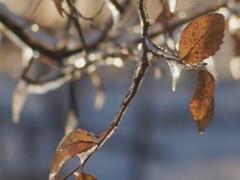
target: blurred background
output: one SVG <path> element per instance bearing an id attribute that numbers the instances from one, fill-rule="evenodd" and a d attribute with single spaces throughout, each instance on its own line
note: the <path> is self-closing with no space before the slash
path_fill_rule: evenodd
<path id="1" fill-rule="evenodd" d="M 85 165 L 85 172 L 93 175 L 100 180 L 160 180 L 240 180 L 240 75 L 239 41 L 240 21 L 239 16 L 229 13 L 226 7 L 220 10 L 228 17 L 224 41 L 220 50 L 213 57 L 213 61 L 209 60 L 209 71 L 216 77 L 215 98 L 215 110 L 213 119 L 202 136 L 198 131 L 197 126 L 189 111 L 189 105 L 197 83 L 197 72 L 193 70 L 183 72 L 177 84 L 176 92 L 172 91 L 171 75 L 166 61 L 156 61 L 153 66 L 160 67 L 160 78 L 156 79 L 156 72 L 154 67 L 150 67 L 139 91 L 116 132 L 104 145 L 101 149 L 95 152 Z M 37 180 L 48 179 L 48 169 L 56 147 L 63 137 L 69 108 L 69 87 L 66 85 L 54 91 L 41 95 L 29 94 L 20 116 L 20 121 L 17 125 L 12 122 L 12 96 L 22 70 L 20 49 L 7 38 L 1 34 L 0 53 L 0 117 L 1 121 L 0 150 L 0 180 L 28 180 L 32 179 Z M 79 114 L 79 121 L 78 128 L 97 134 L 104 132 L 115 116 L 122 100 L 130 86 L 136 62 L 130 62 L 120 68 L 113 66 L 101 67 L 97 69 L 101 77 L 106 90 L 106 100 L 102 110 L 98 111 L 94 108 L 94 101 L 96 90 L 92 85 L 89 77 L 83 74 L 80 79 L 74 83 L 75 92 Z M 52 1 L 42 0 L 31 1 L 27 0 L 0 0 L 10 11 L 35 23 L 41 28 L 47 29 L 49 34 L 55 37 L 63 36 L 67 22 L 67 18 L 62 18 L 58 13 Z M 183 19 L 187 17 L 189 11 L 193 11 L 197 8 L 204 9 L 220 2 L 216 1 L 179 0 L 175 15 Z M 76 0 L 77 6 L 82 14 L 90 17 L 97 12 L 103 1 L 93 0 Z M 61 176 L 67 175 L 78 166 L 78 160 L 73 158 L 62 169 Z M 112 16 L 106 6 L 105 6 L 95 23 L 100 25 L 106 18 Z M 35 71 L 47 72 L 51 71 L 43 63 L 31 69 L 32 76 L 37 76 Z M 131 1 L 128 17 L 137 12 L 136 1 Z M 148 6 L 154 8 L 148 12 L 160 12 L 161 8 L 155 11 L 153 2 Z M 175 32 L 176 39 L 178 38 L 184 25 Z M 86 32 L 89 27 L 89 22 L 83 22 Z M 159 14 L 150 13 L 150 19 Z M 215 62 L 212 66 L 210 62 Z"/>

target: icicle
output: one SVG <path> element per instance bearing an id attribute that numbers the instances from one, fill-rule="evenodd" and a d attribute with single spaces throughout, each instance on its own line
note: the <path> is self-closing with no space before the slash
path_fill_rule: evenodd
<path id="1" fill-rule="evenodd" d="M 28 86 L 28 90 L 30 93 L 37 94 L 44 94 L 48 92 L 56 89 L 62 86 L 71 80 L 74 77 L 70 74 L 66 75 L 62 77 L 55 80 L 49 81 L 43 84 L 29 84 Z"/>
<path id="2" fill-rule="evenodd" d="M 170 60 L 167 61 L 171 72 L 172 78 L 172 90 L 175 91 L 176 91 L 176 85 L 179 78 L 182 70 L 185 69 L 185 65 L 180 63 L 176 61 Z"/>
<path id="3" fill-rule="evenodd" d="M 70 110 L 69 111 L 66 124 L 65 129 L 65 135 L 66 135 L 71 132 L 75 130 L 77 127 L 78 123 L 78 119 L 77 119 L 75 111 L 72 109 Z"/>
<path id="4" fill-rule="evenodd" d="M 168 3 L 171 14 L 172 13 L 175 11 L 178 1 L 179 0 L 168 0 Z"/>
<path id="5" fill-rule="evenodd" d="M 172 59 L 180 61 L 180 58 L 179 58 L 173 54 L 164 50 L 163 48 L 159 47 L 158 47 L 153 43 L 152 43 L 150 39 L 147 38 L 149 37 L 145 37 L 145 42 L 147 46 L 149 49 L 150 50 L 154 53 L 159 55 L 160 56 L 161 56 L 167 59 Z"/>
<path id="6" fill-rule="evenodd" d="M 19 121 L 20 114 L 22 110 L 27 97 L 28 97 L 27 83 L 23 80 L 19 80 L 19 81 L 14 91 L 12 99 L 12 112 L 13 116 L 12 120 L 14 123 L 18 123 Z"/>
<path id="7" fill-rule="evenodd" d="M 33 51 L 30 47 L 26 46 L 22 46 L 21 51 L 22 49 L 22 65 L 24 68 L 28 67 L 30 61 L 33 56 Z"/>
<path id="8" fill-rule="evenodd" d="M 113 3 L 109 0 L 104 0 L 107 6 L 111 12 L 113 20 L 113 21 L 114 26 L 112 27 L 116 27 L 116 26 L 120 18 L 120 13 Z"/>
<path id="9" fill-rule="evenodd" d="M 236 80 L 240 80 L 240 56 L 234 56 L 236 57 L 232 57 L 230 61 L 230 67 L 229 65 L 230 71 L 231 73 L 233 78 Z"/>
<path id="10" fill-rule="evenodd" d="M 94 105 L 97 110 L 101 110 L 104 104 L 105 99 L 105 95 L 106 96 L 104 91 L 97 90 L 97 93 L 95 99 Z"/>
<path id="11" fill-rule="evenodd" d="M 91 72 L 89 71 L 88 73 L 92 83 L 95 88 L 97 89 L 97 93 L 95 99 L 94 105 L 97 110 L 101 110 L 104 104 L 106 95 L 105 92 L 104 86 L 103 86 L 101 78 L 97 72 L 95 71 Z"/>

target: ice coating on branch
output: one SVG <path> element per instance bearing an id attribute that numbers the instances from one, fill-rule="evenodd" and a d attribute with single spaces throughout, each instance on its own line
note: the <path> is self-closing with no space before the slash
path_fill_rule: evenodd
<path id="1" fill-rule="evenodd" d="M 104 0 L 107 6 L 111 12 L 113 20 L 114 27 L 116 27 L 117 24 L 120 18 L 120 13 L 113 3 L 109 0 Z"/>
<path id="2" fill-rule="evenodd" d="M 28 96 L 27 83 L 23 80 L 19 80 L 19 81 L 14 91 L 12 99 L 12 112 L 13 116 L 12 120 L 14 123 L 18 123 L 19 121 L 19 117 L 25 103 L 26 99 Z"/>
<path id="3" fill-rule="evenodd" d="M 68 82 L 73 78 L 71 74 L 67 74 L 69 75 L 66 75 L 62 77 L 55 80 L 49 81 L 43 84 L 30 84 L 28 85 L 28 89 L 29 93 L 38 94 L 44 94 L 48 92 L 56 89 L 62 86 Z"/>
<path id="4" fill-rule="evenodd" d="M 105 142 L 113 135 L 117 128 L 118 127 L 114 127 L 109 133 L 105 139 L 101 142 L 98 148 L 99 150 Z"/>
<path id="5" fill-rule="evenodd" d="M 143 8 L 145 16 L 147 22 L 149 22 L 149 17 L 147 11 L 146 4 L 146 0 L 143 0 Z"/>
<path id="6" fill-rule="evenodd" d="M 90 155 L 95 151 L 98 145 L 94 145 L 92 148 L 87 151 L 83 152 L 79 154 L 76 155 L 78 156 L 80 163 L 80 165 L 84 165 L 85 161 L 89 156 Z"/>
<path id="7" fill-rule="evenodd" d="M 146 4 L 146 0 L 143 0 L 142 2 L 143 8 L 144 18 L 145 18 L 144 20 L 141 14 L 141 11 L 137 11 L 139 12 L 140 21 L 141 35 L 143 35 L 143 30 L 144 22 L 145 20 L 148 24 L 149 22 L 149 17 L 147 11 Z"/>
<path id="8" fill-rule="evenodd" d="M 151 41 L 148 37 L 145 37 L 145 42 L 150 51 L 152 51 L 154 53 L 167 59 L 171 59 L 180 61 L 180 59 L 178 57 L 171 53 L 164 50 L 163 48 L 159 47 L 158 47 L 153 43 Z"/>
<path id="9" fill-rule="evenodd" d="M 176 91 L 176 85 L 179 78 L 182 70 L 185 69 L 185 65 L 180 63 L 176 61 L 170 60 L 167 61 L 171 72 L 172 78 L 172 90 L 175 91 Z"/>
<path id="10" fill-rule="evenodd" d="M 21 49 L 22 53 L 22 63 L 23 67 L 27 67 L 33 55 L 33 50 L 27 45 L 17 36 L 11 31 L 8 29 L 4 27 L 6 26 L 2 25 L 1 32 L 6 36 L 16 45 Z"/>
<path id="11" fill-rule="evenodd" d="M 147 55 L 147 59 L 150 65 L 152 64 L 154 60 L 153 55 L 151 52 L 148 52 Z"/>

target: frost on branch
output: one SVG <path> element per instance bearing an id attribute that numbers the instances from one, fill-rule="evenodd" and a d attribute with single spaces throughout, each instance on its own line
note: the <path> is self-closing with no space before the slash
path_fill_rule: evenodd
<path id="1" fill-rule="evenodd" d="M 214 94 L 215 82 L 214 78 L 208 71 L 202 70 L 201 70 L 198 75 L 198 82 L 193 96 L 190 105 L 190 111 L 193 118 L 197 123 L 199 132 L 203 132 L 204 130 L 208 125 L 212 119 L 214 112 Z"/>
<path id="2" fill-rule="evenodd" d="M 203 16 L 189 23 L 182 33 L 180 38 L 179 45 L 179 53 L 181 58 L 184 63 L 189 64 L 197 63 L 202 61 L 202 60 L 207 58 L 210 56 L 214 55 L 216 51 L 218 51 L 223 41 L 222 40 L 224 36 L 225 23 L 224 18 L 222 14 L 215 13 L 211 13 Z"/>

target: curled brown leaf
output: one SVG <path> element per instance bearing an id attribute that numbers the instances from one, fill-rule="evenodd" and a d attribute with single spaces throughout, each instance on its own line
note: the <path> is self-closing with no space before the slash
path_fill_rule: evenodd
<path id="1" fill-rule="evenodd" d="M 76 178 L 75 180 L 97 180 L 94 176 L 87 174 L 83 172 L 79 173 L 79 174 Z"/>
<path id="2" fill-rule="evenodd" d="M 201 70 L 198 75 L 198 80 L 196 88 L 190 104 L 190 111 L 193 118 L 197 123 L 199 132 L 203 132 L 204 130 L 208 125 L 212 119 L 214 112 L 214 94 L 215 82 L 214 78 L 208 71 L 202 70 Z"/>
<path id="3" fill-rule="evenodd" d="M 97 137 L 93 134 L 80 129 L 77 130 L 72 132 L 66 135 L 61 141 L 56 149 L 51 162 L 49 170 L 49 180 L 56 179 L 60 178 L 59 177 L 59 173 L 63 165 L 71 158 L 75 156 L 78 156 L 80 160 L 80 163 L 84 161 L 88 156 L 89 155 L 94 152 L 97 147 L 98 143 L 98 142 L 94 141 L 93 137 Z"/>
<path id="4" fill-rule="evenodd" d="M 224 36 L 225 25 L 224 16 L 221 14 L 216 13 L 212 13 L 203 16 L 189 23 L 183 31 L 180 38 L 179 45 L 179 52 L 181 59 L 185 61 L 186 64 L 195 63 L 197 63 L 215 54 L 216 51 L 218 51 L 223 41 L 222 40 Z"/>

